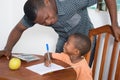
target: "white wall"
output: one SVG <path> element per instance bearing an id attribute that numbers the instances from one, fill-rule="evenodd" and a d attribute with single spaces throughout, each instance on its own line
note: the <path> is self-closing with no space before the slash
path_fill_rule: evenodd
<path id="1" fill-rule="evenodd" d="M 57 35 L 53 29 L 51 28 L 36 24 L 34 27 L 30 28 L 24 32 L 24 33 L 18 42 L 13 49 L 13 52 L 20 53 L 21 51 L 21 53 L 38 54 L 42 54 L 46 52 L 46 48 L 45 44 L 48 43 L 50 48 L 50 51 L 55 51 L 55 46 L 57 39 L 58 36 Z M 26 0 L 11 0 L 13 1 L 6 0 L 2 0 L 0 4 L 0 11 L 1 9 L 0 16 L 1 19 L 0 20 L 1 25 L 0 23 L 1 30 L 0 28 L 0 50 L 4 49 L 4 47 L 6 43 L 8 36 L 10 32 L 13 28 L 18 22 L 24 14 L 23 11 L 23 6 Z"/>
<path id="2" fill-rule="evenodd" d="M 45 45 L 47 43 L 48 43 L 50 47 L 50 51 L 55 51 L 55 45 L 58 37 L 57 35 L 52 28 L 46 27 L 39 25 L 36 24 L 34 27 L 30 28 L 24 32 L 24 33 L 21 38 L 18 42 L 13 49 L 13 52 L 19 53 L 19 52 L 23 53 L 36 54 L 42 54 L 46 52 Z M 0 13 L 0 29 L 1 27 L 0 32 L 0 49 L 1 51 L 4 47 L 6 43 L 8 36 L 10 32 L 13 28 L 18 22 L 24 14 L 23 11 L 23 6 L 26 0 L 1 0 L 0 7 L 1 12 Z M 106 12 L 100 11 L 89 9 L 89 14 L 92 21 L 95 27 L 98 27 L 102 25 L 110 23 L 109 16 L 110 15 Z M 120 14 L 118 14 L 119 22 L 120 24 Z"/>

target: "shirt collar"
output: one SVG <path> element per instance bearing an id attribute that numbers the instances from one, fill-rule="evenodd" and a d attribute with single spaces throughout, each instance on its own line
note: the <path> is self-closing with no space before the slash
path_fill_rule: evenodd
<path id="1" fill-rule="evenodd" d="M 58 15 L 64 15 L 65 14 L 62 4 L 61 6 L 61 1 L 59 0 L 55 0 L 56 2 L 57 9 L 58 11 Z"/>

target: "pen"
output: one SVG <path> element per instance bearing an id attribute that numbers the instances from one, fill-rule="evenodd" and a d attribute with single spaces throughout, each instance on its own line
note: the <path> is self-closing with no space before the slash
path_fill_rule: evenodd
<path id="1" fill-rule="evenodd" d="M 50 56 L 49 50 L 49 46 L 50 45 L 46 44 L 46 48 L 48 57 L 48 60 L 51 61 Z"/>

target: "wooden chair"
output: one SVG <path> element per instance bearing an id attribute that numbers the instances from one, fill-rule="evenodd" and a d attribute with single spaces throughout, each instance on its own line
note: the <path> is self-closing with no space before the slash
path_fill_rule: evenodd
<path id="1" fill-rule="evenodd" d="M 117 65 L 116 73 L 115 78 L 115 80 L 120 80 L 120 51 L 119 53 Z"/>
<path id="2" fill-rule="evenodd" d="M 92 43 L 93 41 L 94 36 L 96 36 L 96 42 L 95 53 L 94 60 L 92 66 L 92 71 L 94 80 L 120 80 L 120 47 L 119 43 L 120 41 L 118 42 L 115 41 L 112 30 L 111 31 L 111 26 L 109 25 L 104 25 L 106 26 L 102 26 L 98 28 L 90 30 L 89 32 L 89 36 L 91 40 Z M 90 58 L 90 55 L 91 51 L 89 51 L 89 52 L 86 56 L 87 61 L 89 62 Z"/>

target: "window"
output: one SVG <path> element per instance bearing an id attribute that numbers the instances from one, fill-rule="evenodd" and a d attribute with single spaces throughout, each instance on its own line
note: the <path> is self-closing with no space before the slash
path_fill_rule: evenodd
<path id="1" fill-rule="evenodd" d="M 116 0 L 117 5 L 117 9 L 120 13 L 120 0 Z"/>
<path id="2" fill-rule="evenodd" d="M 100 10 L 105 11 L 107 10 L 106 4 L 105 4 L 104 0 L 97 0 L 100 1 L 96 4 L 88 8 L 92 9 L 96 9 L 96 8 Z M 116 0 L 117 7 L 117 11 L 120 12 L 120 0 Z"/>

